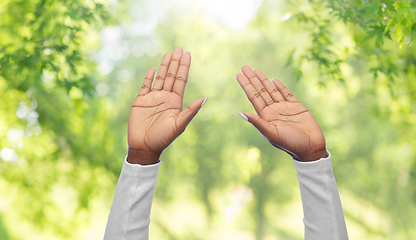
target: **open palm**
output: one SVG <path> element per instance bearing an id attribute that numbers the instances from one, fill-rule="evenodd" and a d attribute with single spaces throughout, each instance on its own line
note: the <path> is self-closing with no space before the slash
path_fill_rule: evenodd
<path id="1" fill-rule="evenodd" d="M 184 130 L 203 104 L 204 98 L 197 99 L 189 105 L 186 109 L 182 110 L 184 90 L 187 82 L 191 59 L 190 53 L 183 54 L 182 48 L 176 48 L 173 54 L 167 52 L 164 56 L 159 70 L 156 79 L 152 85 L 155 73 L 155 68 L 150 69 L 147 73 L 141 89 L 131 108 L 128 125 L 129 158 L 132 155 L 150 156 L 158 158 L 164 149 L 172 143 Z"/>
<path id="2" fill-rule="evenodd" d="M 324 135 L 318 123 L 306 107 L 302 105 L 284 85 L 278 80 L 273 80 L 272 84 L 263 73 L 258 70 L 254 71 L 248 66 L 242 67 L 243 74 L 237 74 L 237 80 L 244 90 L 247 96 L 253 105 L 258 115 L 251 113 L 243 113 L 247 120 L 255 126 L 268 140 L 274 146 L 285 151 L 297 160 L 304 161 L 314 161 L 327 156 Z"/>

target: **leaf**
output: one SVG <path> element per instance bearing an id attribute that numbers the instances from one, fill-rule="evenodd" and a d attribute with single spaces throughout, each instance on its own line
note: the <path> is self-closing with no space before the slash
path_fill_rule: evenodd
<path id="1" fill-rule="evenodd" d="M 389 25 L 388 23 L 386 29 L 390 30 L 391 29 L 397 24 L 397 17 L 392 17 L 389 23 Z"/>
<path id="2" fill-rule="evenodd" d="M 399 25 L 401 24 L 397 25 L 396 33 L 400 49 L 401 47 L 402 49 L 403 37 L 403 30 L 401 25 Z"/>
<path id="3" fill-rule="evenodd" d="M 387 31 L 386 29 L 385 36 L 386 37 L 391 40 L 392 40 L 391 36 L 390 31 Z"/>
<path id="4" fill-rule="evenodd" d="M 291 66 L 294 62 L 294 54 L 296 50 L 296 48 L 293 48 L 289 51 L 287 60 L 285 66 L 286 67 L 287 67 Z"/>

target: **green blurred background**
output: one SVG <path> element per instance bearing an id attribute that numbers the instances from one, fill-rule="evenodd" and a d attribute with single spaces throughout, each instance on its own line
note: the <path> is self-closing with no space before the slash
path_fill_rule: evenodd
<path id="1" fill-rule="evenodd" d="M 415 1 L 410 1 L 252 0 L 60 0 L 1 0 L 0 5 L 0 240 L 43 239 L 102 239 L 115 188 L 127 150 L 126 132 L 129 109 L 140 88 L 145 72 L 152 67 L 158 67 L 163 54 L 179 46 L 192 53 L 193 60 L 184 101 L 185 106 L 200 96 L 210 99 L 184 132 L 163 154 L 152 212 L 150 229 L 151 239 L 209 240 L 213 239 L 260 240 L 303 239 L 303 214 L 296 174 L 291 158 L 270 145 L 254 127 L 240 119 L 236 112 L 254 111 L 234 77 L 244 64 L 262 70 L 270 78 L 279 78 L 313 114 L 323 129 L 340 193 L 350 239 L 414 239 L 416 235 L 416 105 L 415 48 L 416 20 Z"/>

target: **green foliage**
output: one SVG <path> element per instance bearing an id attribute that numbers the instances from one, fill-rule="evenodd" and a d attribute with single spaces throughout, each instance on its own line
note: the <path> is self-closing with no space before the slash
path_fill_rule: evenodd
<path id="1" fill-rule="evenodd" d="M 362 58 L 373 62 L 375 66 L 368 68 L 374 79 L 380 79 L 380 73 L 393 83 L 395 78 L 400 77 L 405 69 L 395 61 L 388 60 L 398 56 L 397 52 L 403 53 L 410 51 L 414 52 L 413 39 L 416 32 L 416 8 L 413 1 L 316 1 L 312 0 L 305 4 L 309 7 L 295 9 L 295 18 L 307 29 L 310 43 L 306 49 L 297 46 L 288 57 L 288 65 L 294 65 L 294 72 L 299 80 L 302 76 L 301 66 L 305 62 L 312 62 L 317 65 L 322 76 L 331 79 L 345 80 L 340 68 L 343 62 L 349 63 L 351 58 Z M 335 39 L 339 34 L 339 20 L 350 28 L 354 29 L 354 44 L 348 46 L 339 39 Z M 384 41 L 393 41 L 393 36 L 400 49 L 393 52 L 389 50 L 396 45 Z M 296 58 L 292 56 L 295 50 L 303 52 Z M 408 60 L 403 56 L 399 56 L 398 62 Z M 320 83 L 325 86 L 325 81 Z"/>
<path id="2" fill-rule="evenodd" d="M 416 32 L 416 10 L 413 1 L 389 1 L 385 2 L 377 1 L 354 1 L 350 2 L 346 1 L 329 1 L 329 6 L 334 16 L 335 16 L 342 20 L 345 24 L 350 23 L 356 24 L 363 29 L 368 31 L 367 35 L 363 40 L 365 41 L 374 38 L 376 39 L 376 45 L 379 46 L 383 44 L 386 38 L 392 40 L 392 33 L 396 34 L 396 38 L 401 48 L 406 38 L 410 38 L 410 43 L 413 39 L 413 37 Z"/>
<path id="3" fill-rule="evenodd" d="M 34 0 L 29 1 L 13 0 L 5 0 L 0 3 L 0 12 L 1 16 L 0 27 L 2 34 L 0 42 L 0 75 L 8 81 L 10 86 L 24 92 L 30 89 L 38 89 L 43 88 L 50 92 L 55 88 L 65 88 L 68 92 L 74 87 L 81 89 L 84 94 L 91 95 L 93 89 L 90 77 L 93 63 L 87 59 L 88 50 L 95 45 L 97 40 L 92 29 L 108 22 L 109 16 L 104 6 L 98 1 L 82 0 L 72 1 Z"/>
<path id="4" fill-rule="evenodd" d="M 86 96 L 92 96 L 95 91 L 93 76 L 95 64 L 88 56 L 89 52 L 98 46 L 99 41 L 97 31 L 100 27 L 111 22 L 108 10 L 103 1 L 89 0 L 68 1 L 34 0 L 29 1 L 7 0 L 0 2 L 0 87 L 2 94 L 0 149 L 7 147 L 14 149 L 16 156 L 9 162 L 3 162 L 1 169 L 2 180 L 8 183 L 3 189 L 7 196 L 14 199 L 12 206 L 14 213 L 8 224 L 19 218 L 32 222 L 35 226 L 63 237 L 76 237 L 84 219 L 85 210 L 91 208 L 89 203 L 99 195 L 96 190 L 98 177 L 94 177 L 94 169 L 83 163 L 87 144 L 90 139 L 79 138 L 84 123 L 80 115 L 81 110 L 88 107 Z M 67 204 L 67 210 L 63 210 L 62 205 L 66 200 L 53 201 L 60 194 L 74 201 Z M 68 193 L 74 192 L 71 184 L 77 185 L 75 197 L 65 195 L 65 186 Z M 93 134 L 96 129 L 88 127 L 87 131 Z M 102 143 L 100 150 L 102 154 L 106 144 Z M 19 163 L 15 163 L 18 157 Z"/>
<path id="5" fill-rule="evenodd" d="M 325 134 L 342 200 L 351 239 L 412 239 L 415 233 L 412 225 L 416 209 L 416 139 L 416 60 L 414 42 L 415 24 L 414 1 L 294 1 L 289 2 L 265 1 L 254 19 L 243 29 L 235 30 L 201 19 L 201 15 L 185 14 L 176 7 L 152 8 L 153 1 L 124 1 L 111 6 L 117 19 L 123 19 L 120 26 L 105 26 L 114 22 L 109 16 L 109 5 L 98 1 L 7 0 L 0 3 L 0 93 L 0 149 L 12 149 L 16 156 L 10 161 L 0 160 L 0 237 L 8 239 L 77 239 L 101 239 L 123 159 L 127 151 L 126 132 L 129 108 L 139 89 L 146 71 L 159 64 L 162 54 L 179 46 L 192 53 L 193 59 L 188 85 L 185 94 L 185 105 L 200 97 L 210 97 L 208 101 L 182 135 L 164 152 L 152 212 L 151 236 L 155 239 L 219 239 L 219 234 L 229 230 L 261 239 L 276 236 L 283 239 L 302 239 L 302 217 L 296 175 L 289 157 L 271 146 L 257 130 L 239 118 L 237 112 L 253 110 L 233 75 L 245 64 L 264 71 L 269 78 L 279 78 L 316 117 Z M 94 70 L 104 62 L 113 66 L 104 73 Z M 292 12 L 292 18 L 281 21 L 284 11 Z M 121 49 L 122 58 L 108 56 Z M 99 50 L 98 31 L 101 27 L 102 46 Z M 156 26 L 148 33 L 145 24 Z M 113 38 L 113 43 L 106 42 L 106 34 Z M 165 1 L 166 7 L 174 2 Z"/>

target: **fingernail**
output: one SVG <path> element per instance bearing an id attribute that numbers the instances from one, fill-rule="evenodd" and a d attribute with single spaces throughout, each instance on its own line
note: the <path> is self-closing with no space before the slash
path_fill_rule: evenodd
<path id="1" fill-rule="evenodd" d="M 242 74 L 238 72 L 238 73 L 235 74 L 235 76 L 239 76 L 237 75 Z"/>
<path id="2" fill-rule="evenodd" d="M 153 69 L 156 69 L 156 67 L 153 67 Z"/>
<path id="3" fill-rule="evenodd" d="M 201 107 L 205 105 L 205 104 L 208 99 L 208 97 L 206 97 L 203 102 L 202 101 Z"/>
<path id="4" fill-rule="evenodd" d="M 248 122 L 248 118 L 243 114 L 244 113 L 238 112 L 239 116 L 244 120 Z"/>
<path id="5" fill-rule="evenodd" d="M 244 65 L 239 68 L 242 68 L 247 65 Z"/>
<path id="6" fill-rule="evenodd" d="M 191 52 L 188 51 L 184 54 L 189 53 L 187 54 L 191 55 Z"/>

